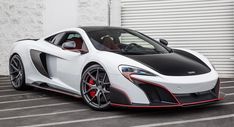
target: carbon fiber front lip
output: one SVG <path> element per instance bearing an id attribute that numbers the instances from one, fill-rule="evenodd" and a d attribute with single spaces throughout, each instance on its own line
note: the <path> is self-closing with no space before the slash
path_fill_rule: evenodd
<path id="1" fill-rule="evenodd" d="M 111 103 L 112 106 L 117 107 L 135 108 L 174 108 L 185 107 L 189 107 L 198 106 L 205 105 L 217 102 L 222 100 L 225 98 L 217 98 L 215 99 L 202 101 L 189 103 L 176 104 L 172 105 L 174 104 L 167 105 L 163 105 L 147 104 L 149 105 L 145 104 L 135 104 L 127 105 L 121 104 Z"/>

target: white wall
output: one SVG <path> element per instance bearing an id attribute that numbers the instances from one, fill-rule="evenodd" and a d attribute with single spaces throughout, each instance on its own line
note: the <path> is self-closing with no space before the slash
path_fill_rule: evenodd
<path id="1" fill-rule="evenodd" d="M 78 25 L 78 10 L 77 6 L 78 4 L 78 0 L 45 0 L 45 10 L 43 14 L 43 21 L 44 35 L 47 35 L 62 29 L 72 27 L 77 27 Z"/>
<path id="2" fill-rule="evenodd" d="M 108 26 L 108 0 L 0 0 L 0 75 L 8 75 L 8 66 L 9 52 L 12 44 L 17 40 L 27 38 L 39 38 L 62 29 L 70 27 L 87 26 Z M 121 26 L 120 4 L 120 0 L 111 0 L 111 26 Z"/>
<path id="3" fill-rule="evenodd" d="M 111 0 L 111 4 L 110 8 L 111 6 L 110 11 L 111 9 L 110 14 L 111 14 L 110 19 L 111 17 L 110 21 L 110 25 L 113 26 L 121 26 L 121 0 Z"/>
<path id="4" fill-rule="evenodd" d="M 78 21 L 80 26 L 95 26 L 99 25 L 100 26 L 104 26 L 108 25 L 108 0 L 79 0 L 78 6 L 78 10 L 79 14 L 78 15 L 79 19 Z"/>
<path id="5" fill-rule="evenodd" d="M 25 38 L 37 38 L 41 36 L 42 36 L 43 30 L 43 23 L 42 19 L 44 7 L 43 0 L 0 0 L 0 75 L 7 75 L 8 73 L 8 66 L 9 52 L 12 44 L 17 40 Z"/>
<path id="6" fill-rule="evenodd" d="M 108 24 L 108 4 L 109 0 L 57 0 L 45 0 L 45 10 L 43 14 L 44 31 L 44 35 L 47 35 L 56 31 L 66 28 L 70 27 L 87 26 L 107 26 Z M 111 26 L 120 26 L 121 24 L 121 4 L 120 0 L 110 0 L 111 2 L 111 12 L 110 10 L 111 18 Z"/>

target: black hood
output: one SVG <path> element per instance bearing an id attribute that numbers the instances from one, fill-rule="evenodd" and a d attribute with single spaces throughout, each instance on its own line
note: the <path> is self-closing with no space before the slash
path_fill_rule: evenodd
<path id="1" fill-rule="evenodd" d="M 209 67 L 203 62 L 195 56 L 191 54 L 184 51 L 178 50 L 174 50 L 174 52 L 173 53 L 161 54 L 157 54 L 137 55 L 123 55 L 125 56 L 135 60 L 147 66 L 164 75 L 173 76 L 181 76 L 194 75 L 203 74 L 207 73 L 211 71 Z"/>

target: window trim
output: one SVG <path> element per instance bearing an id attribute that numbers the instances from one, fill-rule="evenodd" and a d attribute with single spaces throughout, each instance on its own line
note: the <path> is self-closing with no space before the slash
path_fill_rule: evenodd
<path id="1" fill-rule="evenodd" d="M 46 40 L 46 39 L 54 36 L 54 37 L 59 34 L 64 33 L 65 33 L 61 39 L 59 40 L 61 41 L 65 39 L 65 35 L 69 34 L 70 33 L 76 33 L 80 35 L 82 40 L 83 40 L 83 42 L 85 45 L 86 49 L 84 49 L 88 51 L 86 52 L 89 52 L 89 49 L 87 45 L 85 40 L 83 38 L 82 34 L 78 33 L 80 32 L 74 31 L 62 31 L 64 32 L 60 32 L 50 36 L 44 39 L 44 41 L 45 41 L 49 43 L 62 49 L 63 50 L 61 46 L 55 44 Z"/>
<path id="2" fill-rule="evenodd" d="M 52 42 L 48 41 L 47 39 L 51 37 L 53 37 L 53 38 L 51 41 L 55 38 L 54 37 L 55 37 L 59 34 L 65 33 L 66 34 L 65 30 L 64 32 L 60 32 L 50 36 L 44 39 L 44 41 L 45 41 L 51 44 L 56 45 Z M 64 36 L 64 34 L 63 36 L 60 40 L 65 37 Z"/>

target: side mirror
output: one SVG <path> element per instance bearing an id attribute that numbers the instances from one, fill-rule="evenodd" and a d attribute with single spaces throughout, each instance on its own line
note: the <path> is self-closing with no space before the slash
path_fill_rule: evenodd
<path id="1" fill-rule="evenodd" d="M 164 39 L 159 39 L 159 42 L 166 46 L 168 45 L 168 41 Z"/>
<path id="2" fill-rule="evenodd" d="M 76 47 L 76 43 L 73 41 L 67 41 L 69 42 L 64 42 L 62 45 L 62 49 L 75 49 Z"/>

